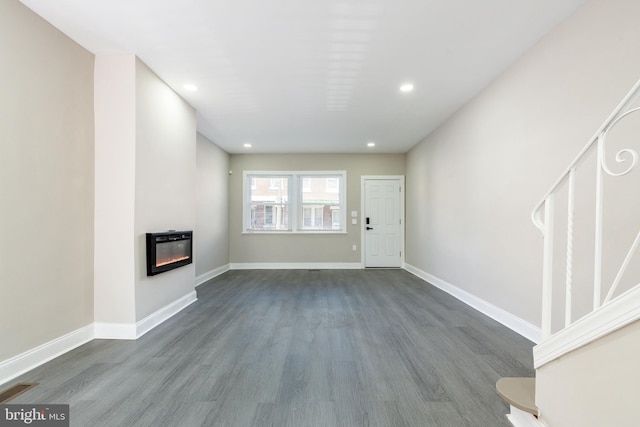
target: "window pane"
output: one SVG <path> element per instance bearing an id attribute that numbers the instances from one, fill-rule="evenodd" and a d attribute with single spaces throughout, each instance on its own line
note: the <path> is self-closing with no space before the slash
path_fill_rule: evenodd
<path id="1" fill-rule="evenodd" d="M 281 203 L 288 203 L 288 197 L 289 177 L 262 177 L 257 176 L 251 177 L 250 200 L 251 202 L 262 201 L 260 202 Z"/>
<path id="2" fill-rule="evenodd" d="M 250 207 L 250 224 L 246 227 L 251 230 L 265 231 L 272 230 L 289 230 L 288 206 L 289 200 L 288 190 L 290 177 L 266 176 L 250 176 L 249 198 L 248 203 Z"/>
<path id="3" fill-rule="evenodd" d="M 341 176 L 305 176 L 301 178 L 303 190 L 301 193 L 302 204 L 301 208 L 302 216 L 302 223 L 301 228 L 304 230 L 341 230 L 341 225 L 339 220 L 335 222 L 332 210 L 339 209 L 341 198 L 340 192 Z"/>
<path id="4" fill-rule="evenodd" d="M 338 205 L 340 202 L 340 196 L 339 191 L 340 185 L 340 177 L 333 177 L 329 178 L 325 177 L 304 177 L 301 181 L 308 181 L 308 185 L 309 191 L 305 191 L 302 197 L 303 204 L 317 203 L 315 204 L 333 204 Z M 327 187 L 327 182 L 331 182 L 333 183 Z"/>

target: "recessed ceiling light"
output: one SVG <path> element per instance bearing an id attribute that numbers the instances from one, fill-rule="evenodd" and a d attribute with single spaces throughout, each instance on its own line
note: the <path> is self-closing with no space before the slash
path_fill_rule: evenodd
<path id="1" fill-rule="evenodd" d="M 196 86 L 193 84 L 185 84 L 184 87 L 185 90 L 192 91 L 197 91 L 197 86 Z"/>
<path id="2" fill-rule="evenodd" d="M 374 147 L 376 145 L 375 142 L 368 142 L 367 145 L 369 147 Z"/>
<path id="3" fill-rule="evenodd" d="M 400 86 L 400 91 L 403 92 L 410 92 L 414 90 L 414 85 L 411 83 L 405 83 Z"/>
<path id="4" fill-rule="evenodd" d="M 243 147 L 247 148 L 251 148 L 252 146 L 252 144 L 250 143 L 245 143 L 244 142 Z"/>

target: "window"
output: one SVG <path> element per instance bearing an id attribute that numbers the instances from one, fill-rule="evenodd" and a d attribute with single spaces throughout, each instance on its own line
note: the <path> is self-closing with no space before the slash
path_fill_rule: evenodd
<path id="1" fill-rule="evenodd" d="M 302 211 L 303 220 L 301 230 L 322 230 L 324 231 L 341 230 L 342 221 L 339 215 L 334 219 L 332 214 L 332 210 L 339 210 L 342 203 L 343 196 L 340 191 L 340 184 L 343 179 L 340 175 L 333 174 L 329 175 L 321 175 L 305 176 L 301 175 L 300 180 L 309 182 L 310 191 L 303 191 L 300 197 L 300 207 Z"/>
<path id="2" fill-rule="evenodd" d="M 346 210 L 345 205 L 346 172 L 250 172 L 244 171 L 244 201 L 244 232 L 284 232 L 303 233 L 346 232 L 344 213 Z"/>
<path id="3" fill-rule="evenodd" d="M 274 177 L 270 176 L 267 177 L 257 176 L 249 176 L 245 182 L 249 182 L 246 191 L 247 197 L 246 197 L 249 216 L 245 216 L 247 224 L 245 228 L 248 230 L 265 231 L 285 231 L 290 230 L 288 214 L 289 210 L 289 190 L 291 177 L 283 176 Z"/>

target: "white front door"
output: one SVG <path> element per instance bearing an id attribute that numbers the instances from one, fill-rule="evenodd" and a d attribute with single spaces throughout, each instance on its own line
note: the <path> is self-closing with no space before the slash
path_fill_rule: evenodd
<path id="1" fill-rule="evenodd" d="M 365 267 L 401 267 L 401 247 L 402 237 L 401 199 L 402 184 L 401 179 L 374 179 L 364 178 L 364 202 L 363 229 L 365 245 Z"/>

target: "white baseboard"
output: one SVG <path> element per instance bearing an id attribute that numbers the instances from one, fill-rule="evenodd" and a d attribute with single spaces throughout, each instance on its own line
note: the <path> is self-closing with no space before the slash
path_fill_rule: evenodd
<path id="1" fill-rule="evenodd" d="M 511 413 L 506 415 L 507 418 L 514 427 L 546 427 L 546 424 L 531 414 L 521 410 L 511 405 L 510 409 Z"/>
<path id="2" fill-rule="evenodd" d="M 197 300 L 197 292 L 194 290 L 141 320 L 135 323 L 109 323 L 95 322 L 95 339 L 113 339 L 134 340 L 139 338 L 154 328 L 170 318 Z"/>
<path id="3" fill-rule="evenodd" d="M 151 330 L 175 315 L 190 305 L 197 301 L 197 292 L 194 290 L 141 320 L 136 323 L 136 338 L 139 338 Z"/>
<path id="4" fill-rule="evenodd" d="M 230 270 L 241 270 L 264 269 L 362 269 L 362 265 L 359 263 L 230 263 Z"/>
<path id="5" fill-rule="evenodd" d="M 539 343 L 541 339 L 541 332 L 540 328 L 496 306 L 449 283 L 444 280 L 423 271 L 409 264 L 405 264 L 405 269 L 409 272 L 453 296 L 459 300 L 500 323 L 535 343 Z"/>
<path id="6" fill-rule="evenodd" d="M 0 384 L 3 384 L 45 363 L 92 340 L 94 339 L 94 325 L 90 324 L 25 352 L 7 360 L 0 362 Z"/>
<path id="7" fill-rule="evenodd" d="M 640 285 L 622 294 L 593 312 L 578 320 L 568 327 L 556 333 L 533 348 L 534 360 L 534 367 L 537 369 L 548 363 L 569 352 L 577 349 L 640 319 Z"/>
<path id="8" fill-rule="evenodd" d="M 132 323 L 118 323 L 94 322 L 95 335 L 95 339 L 111 339 L 134 340 L 136 339 L 136 324 Z"/>
<path id="9" fill-rule="evenodd" d="M 227 264 L 220 267 L 216 268 L 196 277 L 196 287 L 230 270 L 230 264 Z"/>
<path id="10" fill-rule="evenodd" d="M 0 362 L 0 385 L 5 383 L 59 356 L 95 339 L 122 339 L 135 340 L 170 318 L 197 300 L 197 295 L 195 290 L 182 297 L 134 324 L 120 324 L 96 322 L 62 336 L 4 361 Z"/>

